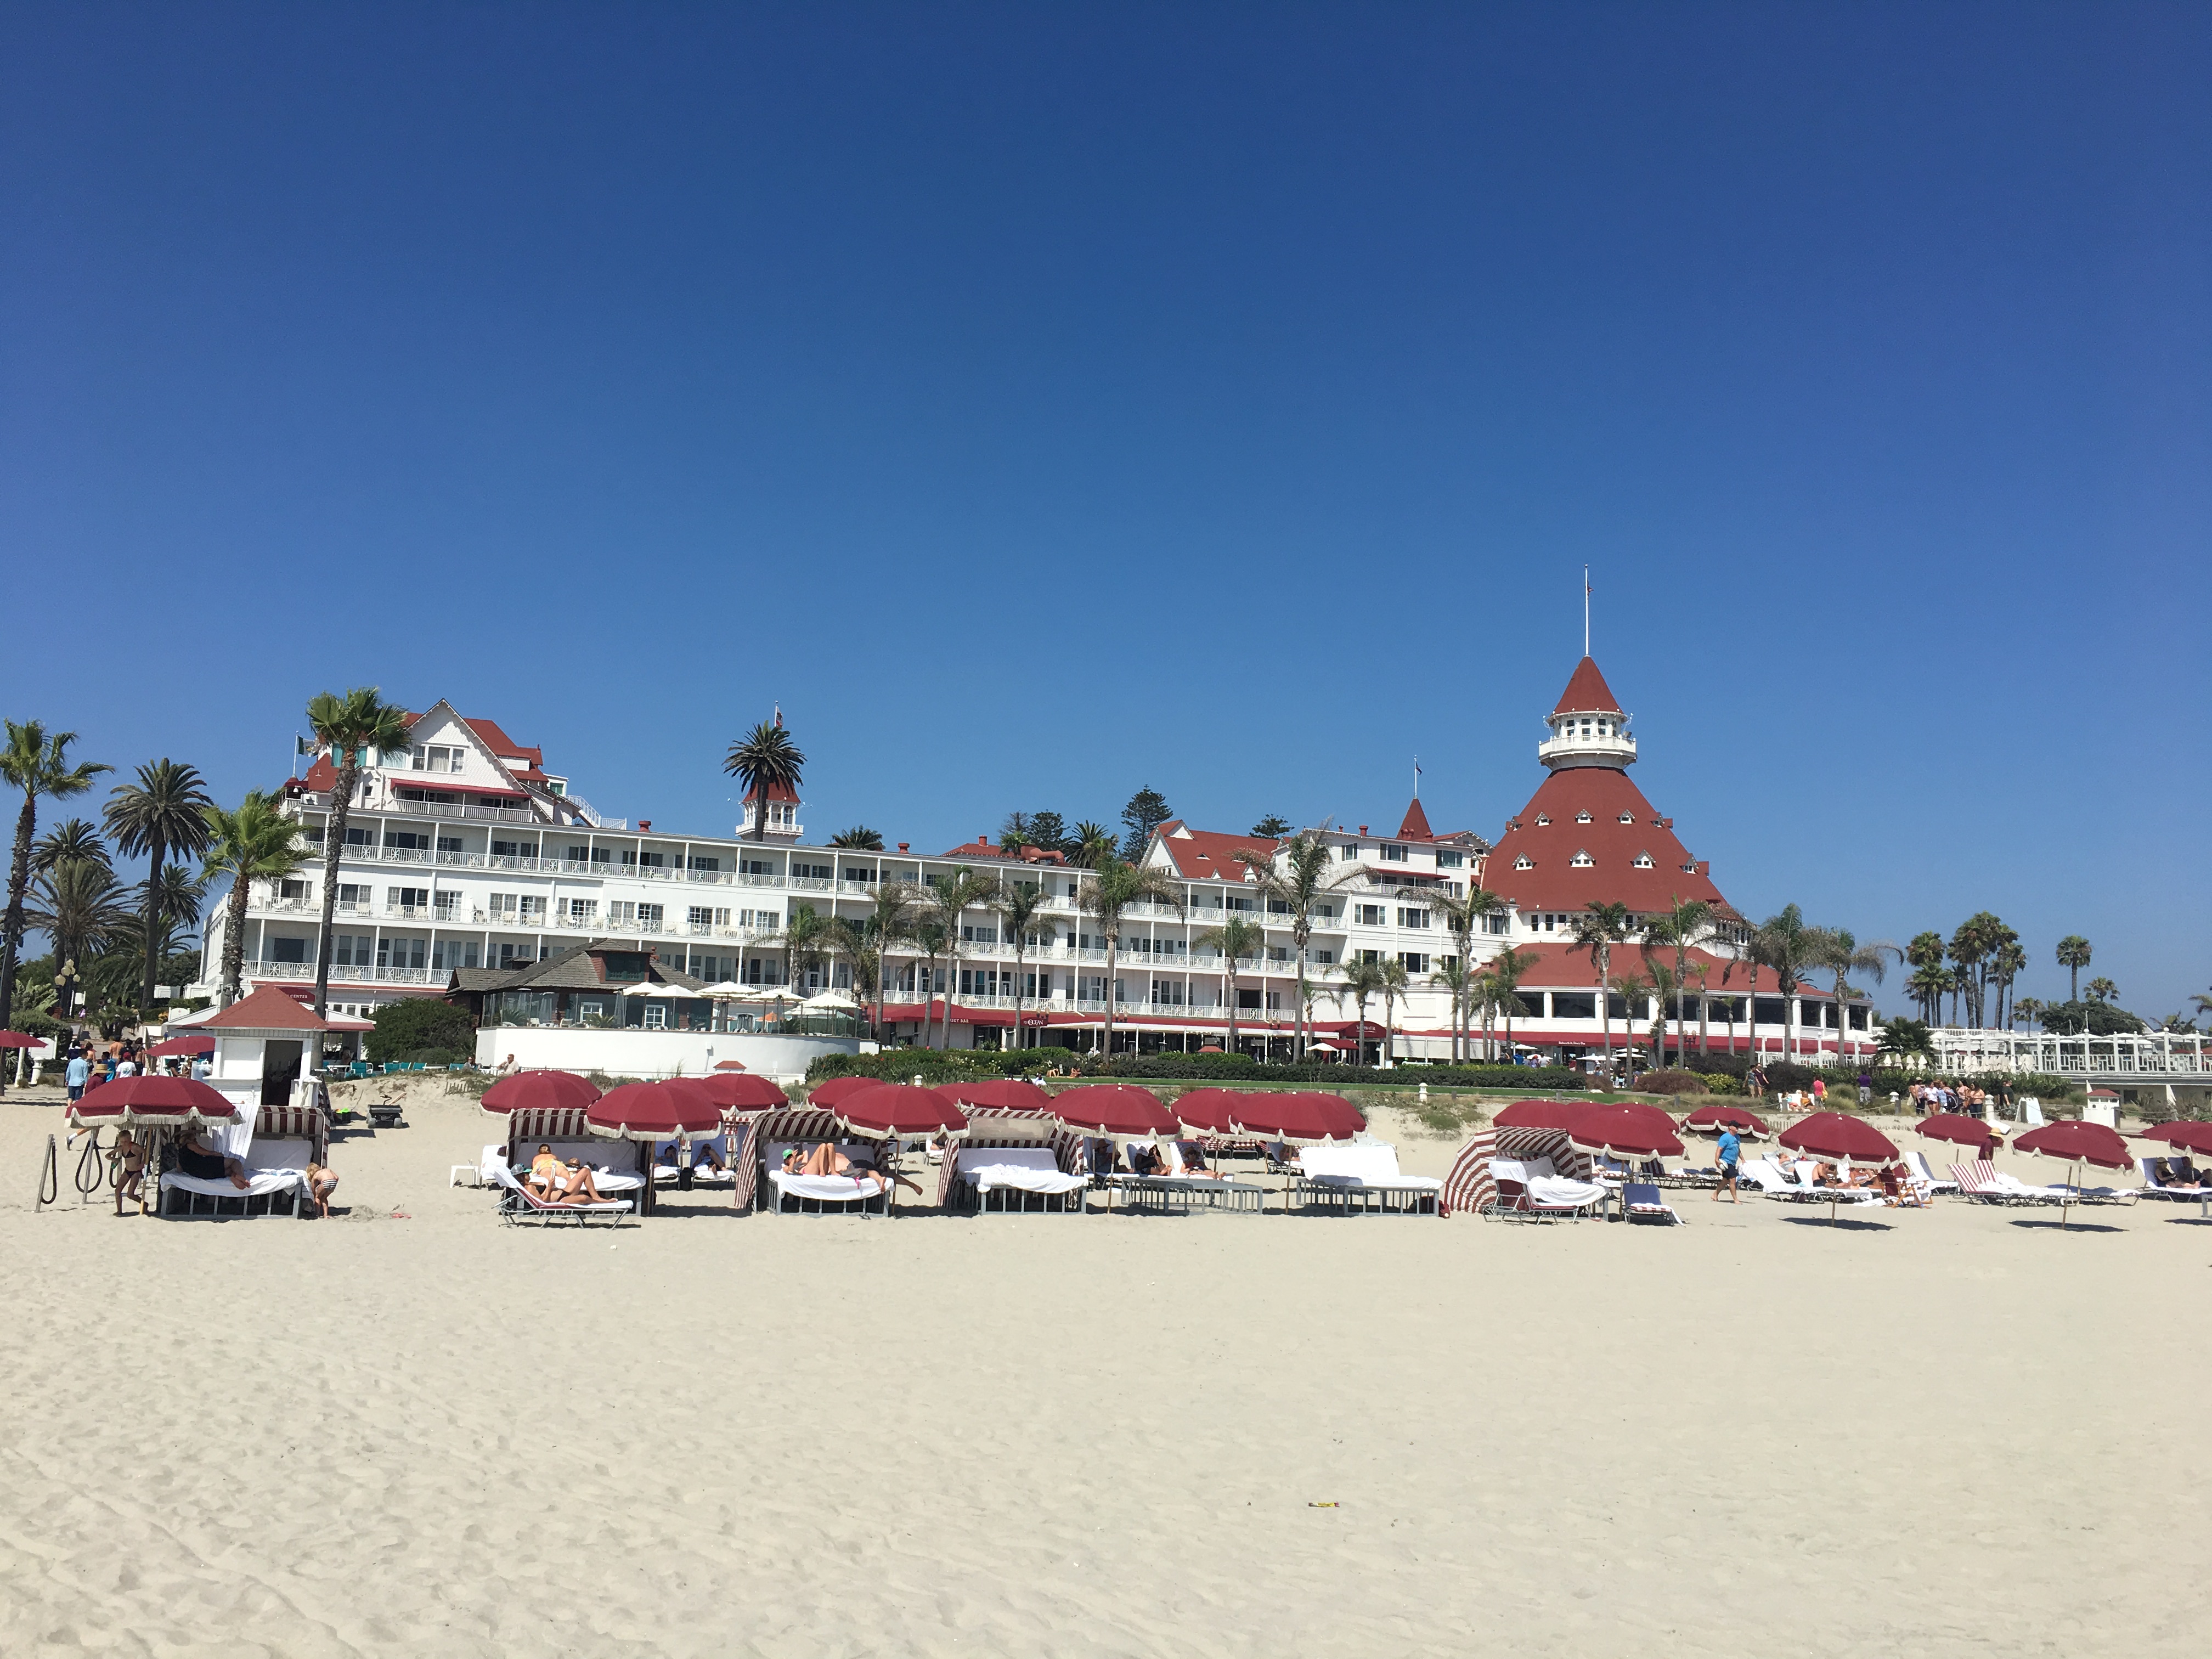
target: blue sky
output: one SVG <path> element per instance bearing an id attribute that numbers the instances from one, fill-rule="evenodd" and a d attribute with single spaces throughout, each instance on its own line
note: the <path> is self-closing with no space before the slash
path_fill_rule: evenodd
<path id="1" fill-rule="evenodd" d="M 1638 781 L 1735 901 L 1899 938 L 1991 908 L 2019 927 L 2038 963 L 2023 994 L 2063 992 L 2051 945 L 2078 930 L 2134 1009 L 2159 1015 L 2212 982 L 2204 827 L 2212 447 L 2212 21 L 2185 8 L 1176 7 L 46 7 L 0 15 L 0 535 L 13 616 L 0 708 L 81 731 L 89 757 L 192 759 L 226 797 L 275 781 L 308 696 L 355 683 L 497 719 L 606 811 L 710 832 L 735 818 L 721 753 L 777 699 L 807 755 L 810 832 L 865 823 L 933 851 L 1036 806 L 1109 820 L 1140 784 L 1203 826 L 1242 830 L 1263 813 L 1395 825 L 1417 752 L 1437 825 L 1496 833 L 1540 780 L 1533 745 L 1579 650 L 1581 566 L 1593 565 L 1598 660 L 1639 722 Z"/>

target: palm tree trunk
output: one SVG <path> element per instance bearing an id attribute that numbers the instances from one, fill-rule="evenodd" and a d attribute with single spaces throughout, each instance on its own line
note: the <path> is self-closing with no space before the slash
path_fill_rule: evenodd
<path id="1" fill-rule="evenodd" d="M 29 879 L 28 862 L 35 824 L 37 793 L 27 788 L 19 814 L 11 860 L 8 902 L 0 941 L 0 1030 L 12 1022 L 14 976 L 25 927 L 24 902 Z"/>
<path id="2" fill-rule="evenodd" d="M 242 993 L 243 930 L 246 921 L 247 884 L 241 877 L 234 878 L 227 904 L 228 923 L 222 957 L 218 1001 L 221 1006 L 228 1007 Z"/>
<path id="3" fill-rule="evenodd" d="M 143 908 L 145 951 L 140 1009 L 142 1023 L 149 1015 L 154 1000 L 159 937 L 156 926 L 159 881 L 167 849 L 162 836 L 157 832 L 149 837 L 149 867 L 146 900 Z"/>
<path id="4" fill-rule="evenodd" d="M 1115 972 L 1118 948 L 1118 927 L 1106 933 L 1107 949 L 1106 964 L 1107 971 L 1103 985 L 1104 1016 L 1102 1048 L 1103 1060 L 1109 1063 L 1113 1055 L 1114 1018 L 1115 1009 Z"/>
<path id="5" fill-rule="evenodd" d="M 1237 981 L 1233 955 L 1224 952 L 1224 962 L 1228 964 L 1224 975 L 1228 1001 L 1227 1011 L 1228 1053 L 1233 1054 L 1238 1052 L 1237 1025 Z"/>
<path id="6" fill-rule="evenodd" d="M 319 1019 L 326 1015 L 328 982 L 334 945 L 332 929 L 337 887 L 337 877 L 343 848 L 352 794 L 357 786 L 358 765 L 352 750 L 347 749 L 333 782 L 331 805 L 326 813 L 323 888 L 313 1005 L 313 1011 Z"/>
<path id="7" fill-rule="evenodd" d="M 1598 958 L 1598 982 L 1597 993 L 1601 1018 L 1602 1083 L 1607 1090 L 1612 1087 L 1610 1064 L 1610 1017 L 1609 951 L 1601 949 Z"/>

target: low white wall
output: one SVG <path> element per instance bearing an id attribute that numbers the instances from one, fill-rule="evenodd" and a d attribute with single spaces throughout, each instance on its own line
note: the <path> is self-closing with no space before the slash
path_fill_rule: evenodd
<path id="1" fill-rule="evenodd" d="M 511 1055 L 518 1070 L 547 1068 L 640 1078 L 705 1074 L 721 1060 L 738 1060 L 751 1073 L 781 1082 L 801 1080 L 812 1060 L 827 1054 L 858 1054 L 863 1046 L 858 1038 L 846 1037 L 645 1030 L 641 1029 L 490 1027 L 478 1030 L 477 1061 L 486 1067 L 501 1066 Z"/>

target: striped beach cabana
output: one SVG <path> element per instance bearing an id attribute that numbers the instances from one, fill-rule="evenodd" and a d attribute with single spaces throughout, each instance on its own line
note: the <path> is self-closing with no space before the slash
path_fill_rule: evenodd
<path id="1" fill-rule="evenodd" d="M 1067 1212 L 1082 1213 L 1081 1194 L 1089 1185 L 1084 1165 L 1085 1133 L 1062 1121 L 1050 1109 L 1023 1105 L 995 1107 L 968 1103 L 969 1134 L 950 1144 L 943 1152 L 937 1200 L 941 1210 L 965 1206 L 970 1192 L 980 1207 L 987 1199 L 976 1183 L 963 1182 L 960 1172 L 964 1164 L 969 1170 L 1010 1164 L 1008 1158 L 993 1156 L 993 1151 L 1049 1154 L 1058 1179 L 1044 1183 L 1055 1188 L 1066 1187 L 1066 1178 L 1081 1177 L 1082 1184 L 1056 1194 L 1039 1194 L 1040 1198 L 1059 1197 Z M 1030 1159 L 1042 1165 L 1042 1156 Z"/>
<path id="2" fill-rule="evenodd" d="M 1586 1182 L 1591 1179 L 1592 1164 L 1588 1155 L 1576 1148 L 1564 1131 L 1549 1127 L 1508 1127 L 1480 1130 L 1462 1148 L 1445 1182 L 1437 1211 L 1441 1218 L 1462 1210 L 1478 1214 L 1496 1203 L 1498 1193 L 1491 1166 L 1497 1157 L 1524 1161 L 1549 1158 L 1559 1176 Z"/>

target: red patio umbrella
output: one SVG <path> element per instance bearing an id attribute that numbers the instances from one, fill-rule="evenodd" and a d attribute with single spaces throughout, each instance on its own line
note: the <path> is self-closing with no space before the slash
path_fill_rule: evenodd
<path id="1" fill-rule="evenodd" d="M 171 1057 L 214 1053 L 217 1044 L 213 1034 L 187 1033 L 167 1038 L 149 1048 L 145 1052 L 149 1058 Z"/>
<path id="2" fill-rule="evenodd" d="M 1692 1110 L 1681 1121 L 1681 1128 L 1693 1133 L 1717 1134 L 1723 1128 L 1732 1130 L 1741 1138 L 1764 1139 L 1771 1133 L 1765 1122 L 1756 1115 L 1743 1108 L 1731 1105 L 1709 1104 Z"/>
<path id="3" fill-rule="evenodd" d="M 2083 1120 L 2063 1120 L 2040 1127 L 2013 1138 L 2013 1149 L 2072 1164 L 2070 1187 L 2078 1194 L 2080 1188 L 2080 1164 L 2086 1164 L 2115 1170 L 2132 1170 L 2135 1160 L 2117 1130 L 2105 1125 Z M 2062 1229 L 2067 1225 L 2066 1205 L 2062 1202 Z"/>
<path id="4" fill-rule="evenodd" d="M 2134 1138 L 2161 1142 L 2176 1149 L 2212 1157 L 2212 1123 L 2185 1121 L 2174 1121 L 2136 1132 Z"/>
<path id="5" fill-rule="evenodd" d="M 1525 1099 L 1510 1103 L 1493 1115 L 1493 1126 L 1499 1127 L 1524 1127 L 1554 1130 L 1566 1130 L 1581 1114 L 1589 1109 L 1593 1103 Z"/>
<path id="6" fill-rule="evenodd" d="M 207 1123 L 239 1121 L 239 1110 L 232 1101 L 206 1083 L 187 1078 L 143 1074 L 113 1080 L 93 1087 L 68 1108 L 68 1121 L 72 1128 L 114 1127 L 191 1127 Z"/>
<path id="7" fill-rule="evenodd" d="M 721 1129 L 721 1109 L 702 1079 L 681 1078 L 656 1082 L 642 1082 L 621 1085 L 589 1103 L 586 1122 L 592 1133 L 605 1138 L 653 1141 L 719 1134 Z"/>
<path id="8" fill-rule="evenodd" d="M 1186 1091 L 1175 1101 L 1171 1109 L 1182 1124 L 1201 1133 L 1219 1135 L 1233 1135 L 1236 1114 L 1243 1099 L 1243 1092 L 1219 1086 L 1206 1086 Z"/>
<path id="9" fill-rule="evenodd" d="M 1783 1147 L 1833 1163 L 1844 1171 L 1855 1166 L 1880 1170 L 1899 1168 L 1903 1159 L 1892 1142 L 1863 1119 L 1837 1111 L 1812 1114 L 1784 1131 L 1778 1139 Z M 1834 1222 L 1836 1200 L 1831 1197 L 1831 1223 Z"/>
<path id="10" fill-rule="evenodd" d="M 934 1089 L 871 1080 L 871 1087 L 846 1092 L 837 1103 L 828 1107 L 846 1127 L 872 1139 L 914 1134 L 964 1133 L 968 1121 L 957 1105 Z M 812 1103 L 825 1105 L 817 1089 Z"/>
<path id="11" fill-rule="evenodd" d="M 817 1086 L 808 1097 L 811 1104 L 827 1109 L 833 1109 L 841 1101 L 862 1090 L 883 1085 L 884 1079 L 859 1075 L 849 1075 L 833 1078 Z"/>
<path id="12" fill-rule="evenodd" d="M 696 1081 L 719 1106 L 726 1109 L 772 1109 L 789 1104 L 786 1092 L 767 1079 L 751 1073 L 718 1071 Z"/>
<path id="13" fill-rule="evenodd" d="M 1023 1079 L 971 1080 L 936 1085 L 937 1091 L 959 1105 L 1003 1110 L 1049 1110 L 1053 1097 L 1040 1086 Z"/>
<path id="14" fill-rule="evenodd" d="M 1593 1155 L 1641 1158 L 1681 1154 L 1684 1149 L 1669 1121 L 1665 1129 L 1652 1122 L 1648 1115 L 1631 1109 L 1632 1103 L 1607 1105 L 1592 1104 L 1579 1114 L 1565 1129 L 1571 1144 Z"/>
<path id="15" fill-rule="evenodd" d="M 1341 1096 L 1312 1091 L 1269 1091 L 1243 1095 L 1233 1121 L 1237 1133 L 1292 1141 L 1322 1143 L 1349 1140 L 1366 1127 L 1364 1117 Z"/>
<path id="16" fill-rule="evenodd" d="M 46 1040 L 11 1030 L 0 1030 L 0 1049 L 21 1049 L 38 1046 Z"/>
<path id="17" fill-rule="evenodd" d="M 1127 1085 L 1079 1085 L 1050 1099 L 1050 1109 L 1062 1122 L 1087 1133 L 1103 1137 L 1174 1135 L 1179 1125 L 1179 1116 L 1147 1090 Z"/>
<path id="18" fill-rule="evenodd" d="M 480 1102 L 484 1111 L 502 1117 L 518 1110 L 538 1109 L 553 1110 L 585 1109 L 601 1098 L 601 1091 L 582 1076 L 558 1070 L 522 1072 L 501 1079 L 487 1088 Z"/>
<path id="19" fill-rule="evenodd" d="M 1981 1119 L 1953 1113 L 1937 1113 L 1916 1120 L 1913 1131 L 1921 1136 L 1978 1149 L 1984 1157 L 1989 1156 L 2002 1141 L 1991 1125 Z"/>

